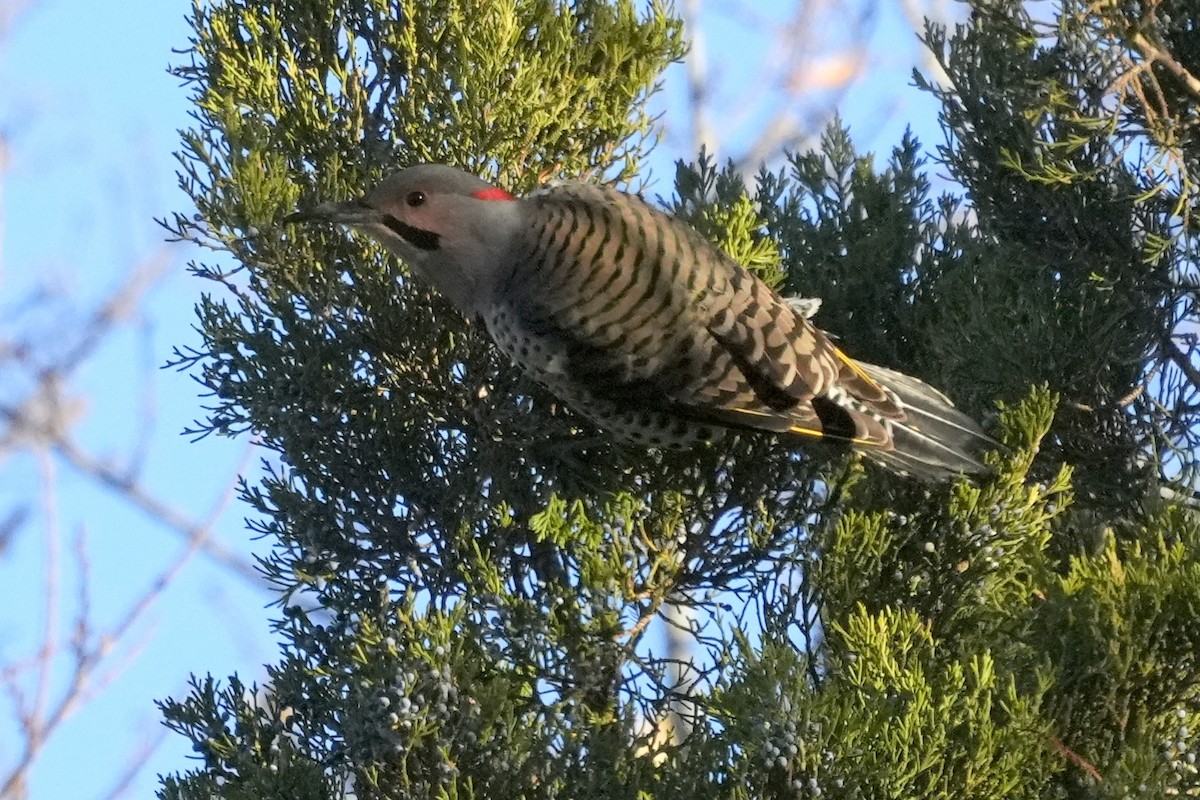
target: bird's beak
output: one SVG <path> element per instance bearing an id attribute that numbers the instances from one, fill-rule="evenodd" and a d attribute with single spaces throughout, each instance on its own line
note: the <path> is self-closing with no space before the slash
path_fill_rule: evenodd
<path id="1" fill-rule="evenodd" d="M 358 225 L 382 222 L 384 214 L 370 205 L 362 197 L 351 201 L 323 203 L 310 209 L 302 209 L 284 218 L 285 223 L 330 222 L 351 225 Z"/>

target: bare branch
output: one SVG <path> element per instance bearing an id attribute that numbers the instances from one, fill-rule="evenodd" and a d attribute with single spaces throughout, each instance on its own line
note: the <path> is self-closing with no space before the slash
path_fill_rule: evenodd
<path id="1" fill-rule="evenodd" d="M 3 178 L 8 166 L 8 142 L 6 137 L 0 131 L 0 245 L 3 245 L 5 229 L 4 226 L 5 221 L 4 216 L 4 182 Z M 4 276 L 3 247 L 0 247 L 0 285 L 2 285 Z"/>
<path id="2" fill-rule="evenodd" d="M 135 780 L 144 769 L 150 758 L 161 746 L 169 732 L 167 728 L 159 723 L 152 728 L 153 733 L 133 752 L 112 788 L 103 796 L 105 800 L 113 800 L 129 793 Z"/>
<path id="3" fill-rule="evenodd" d="M 1162 338 L 1161 349 L 1165 356 L 1176 365 L 1191 384 L 1194 389 L 1200 390 L 1200 369 L 1191 363 L 1189 356 L 1180 349 L 1169 336 Z"/>
<path id="4" fill-rule="evenodd" d="M 5 39 L 13 28 L 18 17 L 34 4 L 35 0 L 8 0 L 0 5 L 0 43 Z"/>
<path id="5" fill-rule="evenodd" d="M 708 61 L 703 30 L 700 21 L 701 0 L 684 0 L 680 11 L 689 40 L 689 49 L 685 64 L 687 77 L 692 149 L 695 153 L 703 146 L 712 151 L 716 150 L 721 144 L 715 137 L 708 120 L 709 95 L 711 90 L 708 72 Z"/>
<path id="6" fill-rule="evenodd" d="M 75 394 L 72 385 L 82 366 L 120 331 L 142 316 L 149 294 L 171 274 L 174 248 L 162 246 L 123 272 L 116 286 L 81 319 L 67 324 L 51 305 L 59 300 L 53 293 L 35 289 L 21 312 L 34 322 L 53 315 L 53 327 L 47 330 L 22 331 L 23 318 L 7 314 L 0 332 L 0 370 L 5 371 L 4 393 L 0 398 L 0 457 L 27 450 L 37 466 L 43 556 L 40 604 L 41 627 L 31 651 L 0 663 L 0 690 L 10 702 L 14 748 L 0 763 L 0 798 L 18 798 L 28 796 L 30 775 L 50 740 L 70 718 L 114 682 L 138 656 L 152 634 L 140 624 L 184 568 L 200 553 L 258 587 L 263 584 L 251 561 L 218 542 L 212 535 L 217 520 L 235 495 L 236 481 L 228 480 L 207 512 L 193 520 L 144 486 L 136 476 L 151 433 L 145 424 L 129 465 L 121 469 L 89 451 L 72 431 L 86 409 L 83 396 Z M 149 576 L 145 586 L 106 629 L 97 628 L 91 588 L 92 574 L 85 531 L 76 534 L 72 556 L 64 558 L 59 502 L 59 458 L 114 496 L 137 506 L 159 524 L 181 536 L 182 548 L 163 569 Z M 165 735 L 162 729 L 131 756 L 108 796 L 124 794 Z M 21 502 L 0 511 L 0 554 L 37 508 L 38 501 Z M 33 5 L 32 0 L 0 0 L 0 45 L 11 31 L 19 14 Z M 9 142 L 0 132 L 0 245 L 4 238 L 3 193 L 9 157 Z M 74 596 L 64 604 L 67 576 L 75 576 Z M 238 472 L 248 464 L 252 445 L 247 446 Z M 152 411 L 153 398 L 143 395 L 143 410 Z M 0 283 L 7 276 L 0 262 Z"/>
<path id="7" fill-rule="evenodd" d="M 262 579 L 252 563 L 209 536 L 212 524 L 233 498 L 237 487 L 231 482 L 202 522 L 195 522 L 154 496 L 135 479 L 98 460 L 67 439 L 59 439 L 54 442 L 55 452 L 80 471 L 112 489 L 160 523 L 181 536 L 188 543 L 195 542 L 205 555 L 255 585 L 262 585 Z M 243 456 L 243 466 L 248 462 L 252 446 L 248 446 Z"/>
<path id="8" fill-rule="evenodd" d="M 16 707 L 24 739 L 23 752 L 0 784 L 0 797 L 20 796 L 25 793 L 26 776 L 52 733 L 128 668 L 140 651 L 142 643 L 127 644 L 136 624 L 158 602 L 180 572 L 210 539 L 211 526 L 196 526 L 176 558 L 154 577 L 110 629 L 103 631 L 93 630 L 90 594 L 90 575 L 85 538 L 81 533 L 76 539 L 75 552 L 80 574 L 76 610 L 70 643 L 70 671 L 65 687 L 55 701 L 50 700 L 50 682 L 59 665 L 60 646 L 58 632 L 61 562 L 56 507 L 54 462 L 47 451 L 40 460 L 49 530 L 46 575 L 46 617 L 41 647 L 25 668 L 13 664 L 0 671 L 0 680 Z M 31 701 L 21 689 L 20 675 L 30 666 L 38 671 Z M 125 656 L 101 673 L 100 669 L 107 663 L 121 642 L 127 642 Z M 210 522 L 229 499 L 226 494 L 210 515 Z M 140 759 L 135 758 L 131 764 L 145 763 L 148 751 Z M 115 791 L 128 782 L 131 776 L 127 773 Z"/>
<path id="9" fill-rule="evenodd" d="M 1131 41 L 1144 58 L 1162 66 L 1174 75 L 1195 98 L 1200 100 L 1200 79 L 1193 75 L 1168 52 L 1162 49 L 1150 41 L 1144 33 L 1138 32 L 1131 37 Z"/>

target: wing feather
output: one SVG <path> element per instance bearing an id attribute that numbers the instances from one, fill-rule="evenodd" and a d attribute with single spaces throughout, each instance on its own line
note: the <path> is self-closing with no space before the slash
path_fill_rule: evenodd
<path id="1" fill-rule="evenodd" d="M 690 228 L 635 197 L 595 185 L 564 183 L 527 198 L 529 227 L 514 243 L 515 269 L 500 295 L 518 335 L 537 339 L 544 364 L 522 364 L 552 389 L 576 398 L 595 398 L 604 408 L 642 408 L 729 427 L 805 437 L 830 437 L 884 450 L 892 446 L 891 423 L 905 420 L 905 412 L 891 393 L 768 286 Z"/>

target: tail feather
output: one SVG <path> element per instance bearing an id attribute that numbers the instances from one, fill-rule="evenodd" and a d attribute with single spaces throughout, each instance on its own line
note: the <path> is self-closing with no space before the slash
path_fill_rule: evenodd
<path id="1" fill-rule="evenodd" d="M 864 454 L 892 470 L 930 480 L 944 480 L 961 473 L 971 475 L 984 473 L 988 469 L 982 460 L 983 452 L 1001 447 L 970 418 L 959 411 L 945 395 L 921 381 L 888 368 L 859 362 L 858 366 L 873 380 L 882 385 L 905 412 L 906 419 L 891 424 L 892 447 L 864 449 Z"/>

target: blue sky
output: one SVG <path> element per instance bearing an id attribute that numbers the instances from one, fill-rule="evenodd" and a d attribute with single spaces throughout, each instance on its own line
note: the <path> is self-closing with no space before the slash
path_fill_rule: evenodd
<path id="1" fill-rule="evenodd" d="M 24 327 L 52 340 L 118 285 L 131 265 L 163 255 L 170 259 L 169 273 L 147 307 L 85 363 L 70 391 L 87 402 L 77 422 L 79 438 L 92 453 L 121 465 L 129 461 L 133 442 L 148 428 L 150 436 L 139 478 L 148 490 L 191 518 L 204 515 L 225 489 L 244 456 L 245 443 L 212 440 L 190 445 L 178 432 L 200 413 L 195 383 L 183 375 L 159 369 L 174 345 L 195 341 L 192 308 L 202 287 L 185 273 L 183 262 L 197 254 L 166 246 L 154 218 L 181 207 L 185 201 L 175 186 L 173 153 L 179 128 L 188 125 L 186 95 L 166 72 L 173 48 L 186 44 L 185 3 L 147 0 L 119 4 L 42 0 L 20 18 L 0 57 L 0 123 L 10 145 L 10 167 L 3 177 L 5 230 L 0 278 L 0 312 L 7 315 L 38 287 L 52 294 L 55 314 Z M 55 733 L 32 775 L 31 797 L 104 797 L 118 781 L 125 764 L 162 731 L 152 699 L 182 692 L 189 671 L 224 675 L 237 669 L 252 677 L 274 652 L 266 627 L 266 594 L 198 557 L 133 629 L 98 677 L 126 662 L 116 679 Z M 100 630 L 113 626 L 180 552 L 180 538 L 58 461 L 57 510 L 63 550 L 63 603 L 58 615 L 63 638 L 70 636 L 80 573 L 71 557 L 74 537 L 87 535 L 92 613 Z M 46 556 L 44 514 L 35 513 L 0 563 L 0 581 L 11 599 L 0 614 L 0 664 L 29 654 L 40 640 Z M 39 512 L 37 460 L 25 454 L 0 465 L 0 510 L 25 498 Z M 185 767 L 183 742 L 170 735 L 129 795 L 152 796 L 155 771 Z M 244 552 L 251 547 L 242 525 L 243 510 L 235 504 L 220 518 L 217 535 Z M 11 767 L 18 744 L 8 723 L 0 723 L 0 770 Z M 12 707 L 0 706 L 0 719 L 11 720 Z"/>
<path id="2" fill-rule="evenodd" d="M 168 275 L 141 309 L 87 361 L 68 389 L 81 402 L 75 430 L 89 452 L 118 464 L 127 464 L 138 438 L 150 430 L 137 478 L 149 491 L 192 519 L 205 515 L 246 462 L 246 442 L 208 439 L 194 445 L 178 433 L 202 413 L 196 385 L 186 375 L 159 369 L 175 346 L 195 343 L 193 306 L 206 286 L 186 273 L 185 262 L 202 255 L 183 246 L 167 246 L 154 219 L 188 207 L 174 176 L 178 129 L 189 126 L 187 94 L 165 70 L 188 40 L 184 0 L 125 0 L 118 4 L 79 0 L 36 0 L 0 47 L 0 130 L 9 143 L 10 160 L 2 181 L 3 238 L 0 242 L 0 319 L 12 319 L 36 290 L 51 294 L 53 314 L 20 323 L 54 347 L 63 332 L 117 285 L 131 266 L 159 256 L 169 258 Z M 258 677 L 277 652 L 268 629 L 268 593 L 198 555 L 140 621 L 100 672 L 122 665 L 118 675 L 54 734 L 32 773 L 31 798 L 102 798 L 118 784 L 126 763 L 161 734 L 155 699 L 182 694 L 189 673 Z M 63 601 L 57 615 L 63 639 L 69 638 L 80 574 L 72 555 L 74 539 L 85 534 L 92 615 L 101 629 L 118 621 L 182 549 L 179 537 L 56 459 L 54 505 L 61 539 Z M 926 141 L 937 141 L 933 104 L 907 85 L 911 61 L 918 51 L 913 34 L 889 3 L 883 3 L 867 55 L 869 79 L 857 84 L 838 104 L 860 147 L 887 154 L 908 121 Z M 0 611 L 0 668 L 32 653 L 42 632 L 47 519 L 39 488 L 39 461 L 27 452 L 0 461 L 0 518 L 15 505 L 30 504 L 31 518 L 0 557 L 0 581 L 9 600 Z M 152 796 L 157 774 L 187 768 L 187 750 L 181 738 L 169 734 L 124 796 Z M 762 46 L 730 16 L 706 22 L 711 54 L 716 35 L 724 36 L 722 52 L 760 52 Z M 244 509 L 235 501 L 220 517 L 214 533 L 242 554 L 267 545 L 250 541 L 243 524 Z M 666 194 L 672 159 L 686 155 L 687 127 L 675 124 L 655 160 L 656 192 Z M 726 61 L 718 101 L 732 106 L 747 96 L 747 67 Z M 17 738 L 10 707 L 0 700 L 0 779 L 16 759 Z M 679 118 L 684 72 L 673 67 L 663 96 L 668 122 Z M 728 137 L 737 147 L 769 113 L 765 105 Z M 0 377 L 0 402 L 12 399 L 15 390 Z"/>

